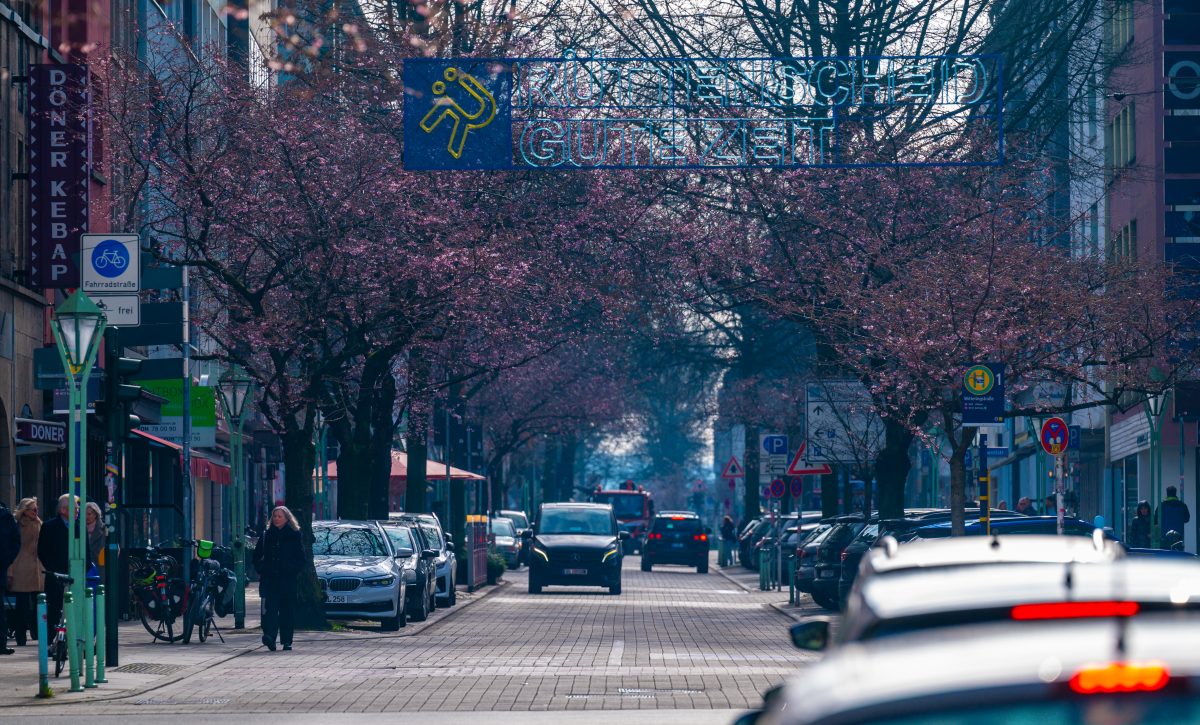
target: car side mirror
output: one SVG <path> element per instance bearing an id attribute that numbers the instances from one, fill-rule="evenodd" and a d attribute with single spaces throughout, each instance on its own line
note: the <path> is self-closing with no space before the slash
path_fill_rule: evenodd
<path id="1" fill-rule="evenodd" d="M 520 534 L 521 538 L 526 539 L 532 539 L 533 533 L 531 529 L 523 529 Z"/>
<path id="2" fill-rule="evenodd" d="M 795 648 L 812 651 L 820 651 L 826 649 L 829 643 L 830 627 L 830 619 L 823 617 L 814 617 L 793 625 L 789 631 Z"/>
<path id="3" fill-rule="evenodd" d="M 444 538 L 447 545 L 453 545 L 453 539 L 451 535 L 447 533 L 448 534 L 444 534 Z"/>
<path id="4" fill-rule="evenodd" d="M 618 534 L 618 540 L 624 541 L 630 539 L 630 532 L 622 530 Z"/>
<path id="5" fill-rule="evenodd" d="M 434 549 L 427 549 L 421 552 L 421 558 L 428 560 L 436 559 L 439 555 L 440 552 Z"/>

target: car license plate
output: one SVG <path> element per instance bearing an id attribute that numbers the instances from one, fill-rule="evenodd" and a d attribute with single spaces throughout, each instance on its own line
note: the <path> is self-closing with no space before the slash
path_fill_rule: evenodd
<path id="1" fill-rule="evenodd" d="M 337 604 L 345 603 L 347 598 L 343 595 L 327 595 L 326 603 Z"/>
<path id="2" fill-rule="evenodd" d="M 575 575 L 587 575 L 587 569 L 569 568 L 563 570 L 563 574 L 568 576 Z"/>
<path id="3" fill-rule="evenodd" d="M 830 578 L 834 578 L 837 572 L 832 570 L 826 570 L 820 572 L 819 576 L 826 579 Z"/>
<path id="4" fill-rule="evenodd" d="M 685 544 L 683 543 L 674 543 L 671 545 L 673 549 L 681 549 L 685 548 Z"/>

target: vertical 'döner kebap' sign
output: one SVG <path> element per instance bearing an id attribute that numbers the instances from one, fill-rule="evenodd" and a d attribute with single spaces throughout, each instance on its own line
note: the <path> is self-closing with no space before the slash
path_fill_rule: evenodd
<path id="1" fill-rule="evenodd" d="M 80 283 L 79 260 L 81 234 L 87 231 L 89 194 L 89 91 L 87 66 L 72 64 L 37 64 L 30 67 L 29 87 L 31 280 L 34 287 L 42 289 L 76 288 Z"/>

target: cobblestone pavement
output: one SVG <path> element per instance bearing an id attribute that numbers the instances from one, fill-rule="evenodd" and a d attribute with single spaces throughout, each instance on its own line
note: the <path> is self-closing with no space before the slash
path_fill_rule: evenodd
<path id="1" fill-rule="evenodd" d="M 297 635 L 294 652 L 269 652 L 260 648 L 218 663 L 174 683 L 90 708 L 93 714 L 364 713 L 394 712 L 611 710 L 618 709 L 732 710 L 760 704 L 762 692 L 815 658 L 791 647 L 786 632 L 788 619 L 769 605 L 782 601 L 779 592 L 748 591 L 716 570 L 705 576 L 683 567 L 661 567 L 648 574 L 638 571 L 638 557 L 626 557 L 623 595 L 610 597 L 606 591 L 549 587 L 544 595 L 527 595 L 525 570 L 505 574 L 508 584 L 464 610 L 395 636 L 370 633 Z M 81 710 L 57 704 L 37 708 L 38 715 Z"/>

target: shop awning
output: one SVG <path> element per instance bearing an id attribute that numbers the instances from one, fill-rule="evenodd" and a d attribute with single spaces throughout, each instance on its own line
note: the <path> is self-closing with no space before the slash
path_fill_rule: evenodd
<path id="1" fill-rule="evenodd" d="M 193 449 L 191 461 L 191 475 L 196 478 L 204 478 L 221 485 L 228 485 L 231 481 L 231 473 L 229 465 L 201 456 Z M 176 451 L 182 454 L 182 446 L 166 439 L 148 433 L 134 428 L 133 434 L 147 440 L 153 444 Z"/>
<path id="2" fill-rule="evenodd" d="M 408 458 L 406 452 L 392 451 L 392 461 L 390 477 L 394 479 L 407 479 L 408 471 Z M 432 459 L 426 459 L 426 474 L 427 480 L 444 480 L 446 476 L 446 464 Z M 484 480 L 486 477 L 455 467 L 450 467 L 450 478 L 456 480 Z M 337 479 L 337 462 L 330 462 L 328 466 L 328 475 L 330 479 Z"/>
<path id="3" fill-rule="evenodd" d="M 182 452 L 182 446 L 165 439 L 150 434 L 138 429 L 133 429 L 133 434 L 142 438 L 146 439 L 155 444 L 178 451 Z"/>
<path id="4" fill-rule="evenodd" d="M 192 476 L 196 478 L 205 478 L 216 484 L 229 485 L 231 481 L 231 471 L 228 465 L 199 456 L 193 451 L 191 462 L 191 468 Z"/>

